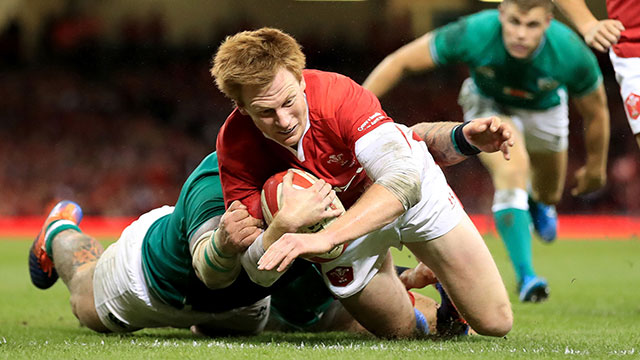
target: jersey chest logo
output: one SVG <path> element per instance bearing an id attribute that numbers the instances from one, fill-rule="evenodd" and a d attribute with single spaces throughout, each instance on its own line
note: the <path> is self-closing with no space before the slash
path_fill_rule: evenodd
<path id="1" fill-rule="evenodd" d="M 552 78 L 539 78 L 537 81 L 537 85 L 540 90 L 543 91 L 550 91 L 555 89 L 559 86 L 559 82 L 558 82 Z"/>

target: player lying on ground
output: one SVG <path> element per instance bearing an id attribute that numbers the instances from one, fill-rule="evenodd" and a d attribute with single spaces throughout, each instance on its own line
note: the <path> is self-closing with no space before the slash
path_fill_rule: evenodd
<path id="1" fill-rule="evenodd" d="M 62 202 L 52 210 L 29 253 L 30 277 L 36 287 L 46 289 L 53 285 L 60 276 L 69 290 L 72 310 L 82 325 L 99 332 L 128 332 L 148 327 L 193 327 L 194 332 L 212 335 L 250 334 L 262 331 L 269 317 L 269 294 L 273 294 L 272 321 L 274 327 L 319 330 L 354 330 L 360 328 L 334 304 L 312 263 L 300 262 L 269 289 L 251 283 L 238 261 L 240 255 L 255 239 L 260 232 L 261 222 L 249 217 L 246 208 L 239 203 L 234 204 L 224 213 L 216 153 L 204 159 L 187 180 L 174 207 L 165 207 L 146 213 L 124 230 L 119 240 L 104 251 L 94 238 L 81 232 L 79 225 L 82 215 L 80 207 L 73 202 Z M 489 119 L 476 121 L 464 127 L 465 136 L 485 151 L 502 150 L 508 156 L 509 127 Z M 456 124 L 434 124 L 417 125 L 425 139 L 441 150 L 442 162 L 455 162 L 465 158 L 452 152 L 451 131 Z M 418 295 L 416 307 L 429 316 L 430 326 L 435 327 L 435 301 Z M 447 310 L 445 303 L 439 323 L 447 325 L 446 319 L 456 320 L 455 311 Z M 294 301 L 294 293 L 315 294 L 304 301 Z"/>
<path id="2" fill-rule="evenodd" d="M 212 71 L 218 86 L 237 106 L 221 128 L 217 143 L 224 197 L 227 204 L 240 199 L 254 218 L 261 218 L 260 193 L 263 184 L 272 174 L 292 167 L 305 170 L 323 179 L 333 187 L 348 210 L 325 230 L 312 234 L 296 234 L 299 224 L 294 220 L 273 222 L 248 250 L 255 264 L 260 258 L 260 269 L 284 271 L 299 255 L 322 254 L 341 244 L 349 244 L 339 258 L 320 264 L 325 283 L 354 318 L 372 333 L 386 337 L 405 337 L 414 334 L 416 317 L 403 285 L 394 273 L 387 254 L 390 246 L 407 246 L 419 260 L 432 269 L 463 316 L 475 331 L 483 335 L 502 336 L 512 329 L 512 315 L 509 300 L 498 270 L 482 238 L 451 190 L 424 143 L 407 128 L 392 121 L 384 112 L 375 96 L 345 76 L 314 70 L 304 70 L 305 60 L 298 43 L 288 35 L 272 28 L 263 28 L 256 31 L 239 33 L 227 38 L 215 55 Z M 267 285 L 273 280 L 273 271 L 256 271 L 253 278 Z M 453 139 L 464 153 L 474 148 L 457 136 Z"/>
<path id="3" fill-rule="evenodd" d="M 384 95 L 407 72 L 424 71 L 452 63 L 464 63 L 470 68 L 471 78 L 464 81 L 460 93 L 459 102 L 463 109 L 465 121 L 482 116 L 498 115 L 513 126 L 516 143 L 512 151 L 512 160 L 508 162 L 493 154 L 481 154 L 479 158 L 492 176 L 495 191 L 492 209 L 497 229 L 507 249 L 517 276 L 519 296 L 521 301 L 541 301 L 548 297 L 548 283 L 534 271 L 531 246 L 531 219 L 542 240 L 552 242 L 557 235 L 557 216 L 554 205 L 562 198 L 566 175 L 569 122 L 567 92 L 571 96 L 585 124 L 586 163 L 576 173 L 572 195 L 577 196 L 597 190 L 605 184 L 609 128 L 609 115 L 601 73 L 594 55 L 569 28 L 552 19 L 553 4 L 548 0 L 504 0 L 497 10 L 489 10 L 468 16 L 429 33 L 400 48 L 382 61 L 367 78 L 363 86 L 378 96 Z"/>

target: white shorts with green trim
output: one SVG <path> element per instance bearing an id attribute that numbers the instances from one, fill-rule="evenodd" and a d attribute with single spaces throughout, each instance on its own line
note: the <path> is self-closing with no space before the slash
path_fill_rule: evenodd
<path id="1" fill-rule="evenodd" d="M 532 153 L 549 152 L 561 152 L 566 150 L 568 146 L 569 125 L 568 108 L 568 97 L 565 90 L 559 90 L 561 104 L 545 110 L 531 110 L 502 105 L 498 103 L 493 99 L 482 95 L 472 79 L 468 78 L 463 82 L 458 101 L 462 108 L 465 122 L 478 118 L 493 116 L 508 116 L 524 137 L 527 151 Z"/>
<path id="2" fill-rule="evenodd" d="M 93 279 L 95 303 L 96 309 L 103 324 L 113 332 L 129 332 L 152 327 L 166 327 L 187 328 L 193 325 L 202 325 L 216 333 L 243 334 L 254 334 L 264 330 L 269 314 L 270 296 L 251 305 L 220 313 L 205 313 L 185 308 L 177 309 L 157 299 L 150 294 L 143 274 L 141 256 L 142 242 L 151 224 L 161 217 L 173 212 L 173 207 L 165 206 L 154 210 L 143 215 L 124 230 L 119 240 L 107 248 L 97 263 Z"/>

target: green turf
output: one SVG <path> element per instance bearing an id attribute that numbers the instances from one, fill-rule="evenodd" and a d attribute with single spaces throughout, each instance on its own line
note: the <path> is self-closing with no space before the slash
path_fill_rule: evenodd
<path id="1" fill-rule="evenodd" d="M 441 358 L 445 359 L 474 358 L 493 359 L 534 357 L 539 358 L 629 358 L 640 357 L 640 243 L 637 239 L 617 242 L 593 241 L 561 241 L 551 245 L 534 244 L 536 270 L 550 281 L 551 299 L 544 304 L 522 304 L 517 302 L 513 274 L 502 246 L 498 240 L 488 237 L 488 242 L 512 296 L 515 323 L 512 332 L 505 338 L 489 338 L 473 336 L 451 341 L 382 341 L 354 335 L 337 333 L 321 334 L 290 334 L 268 333 L 252 338 L 205 339 L 192 337 L 187 331 L 170 329 L 146 330 L 127 335 L 100 335 L 80 327 L 70 310 L 66 288 L 61 282 L 45 292 L 30 285 L 27 270 L 27 253 L 30 241 L 0 241 L 0 359 L 115 359 L 162 358 L 201 359 L 206 358 L 237 359 L 320 359 L 341 358 L 368 359 Z M 395 253 L 398 264 L 410 265 L 413 259 L 406 253 Z M 431 295 L 436 294 L 430 289 L 425 292 Z"/>

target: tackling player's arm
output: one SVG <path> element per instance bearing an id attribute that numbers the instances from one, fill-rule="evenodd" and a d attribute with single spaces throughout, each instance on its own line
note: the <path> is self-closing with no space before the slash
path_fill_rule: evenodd
<path id="1" fill-rule="evenodd" d="M 427 122 L 417 124 L 411 127 L 412 131 L 418 135 L 426 144 L 435 161 L 442 166 L 451 166 L 464 160 L 469 156 L 474 155 L 480 151 L 489 153 L 501 150 L 506 161 L 510 159 L 509 148 L 513 146 L 514 142 L 510 125 L 506 123 L 502 123 L 499 117 L 476 118 L 470 122 L 463 124 L 455 122 Z"/>
<path id="2" fill-rule="evenodd" d="M 241 269 L 239 256 L 257 237 L 260 233 L 261 221 L 250 216 L 245 206 L 238 202 L 233 202 L 224 215 L 214 217 L 208 220 L 196 230 L 189 240 L 193 267 L 198 278 L 209 288 L 216 289 L 227 287 L 235 281 Z"/>
<path id="3" fill-rule="evenodd" d="M 579 32 L 584 38 L 585 42 L 590 46 L 601 52 L 606 52 L 609 47 L 616 43 L 625 29 L 620 21 L 611 19 L 597 20 L 588 8 L 584 0 L 553 0 L 559 9 L 566 15 L 575 26 Z"/>
<path id="4" fill-rule="evenodd" d="M 386 57 L 372 72 L 363 83 L 363 87 L 373 92 L 376 96 L 381 97 L 397 83 L 406 73 L 411 72 L 425 71 L 434 68 L 435 64 L 430 51 L 430 45 L 432 34 L 431 32 L 416 39 L 400 48 Z"/>
<path id="5" fill-rule="evenodd" d="M 609 114 L 606 96 L 603 84 L 600 84 L 595 90 L 588 94 L 578 98 L 574 98 L 573 101 L 582 117 L 585 124 L 585 140 L 587 157 L 585 165 L 576 172 L 576 185 L 571 191 L 573 196 L 584 194 L 600 189 L 606 182 L 606 167 L 610 133 L 609 118 Z"/>

